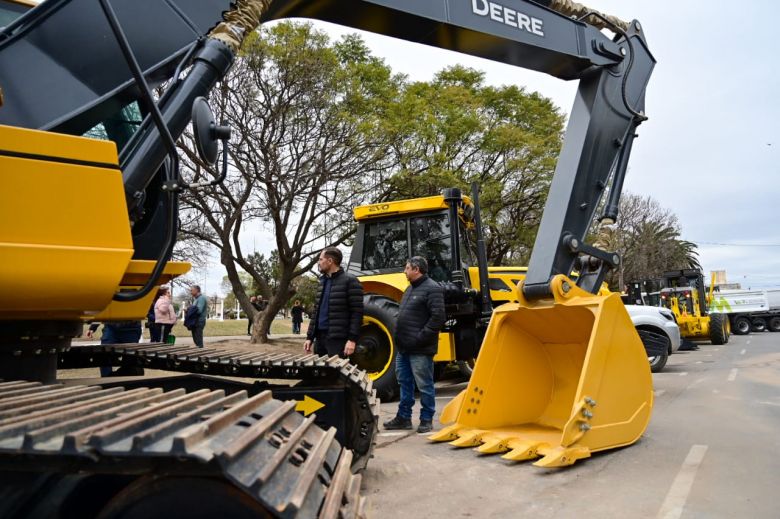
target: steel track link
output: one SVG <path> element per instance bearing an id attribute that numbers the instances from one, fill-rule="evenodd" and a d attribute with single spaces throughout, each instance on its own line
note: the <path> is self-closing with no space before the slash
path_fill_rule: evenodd
<path id="1" fill-rule="evenodd" d="M 363 499 L 359 496 L 360 476 L 351 474 L 352 452 L 342 448 L 335 439 L 335 429 L 323 430 L 313 424 L 313 416 L 306 418 L 296 412 L 294 402 L 275 401 L 268 390 L 251 397 L 244 391 L 227 395 L 222 391 L 203 390 L 186 393 L 182 389 L 166 392 L 158 388 L 104 389 L 99 386 L 78 386 L 44 385 L 22 381 L 0 382 L 0 467 L 5 478 L 14 473 L 92 473 L 134 475 L 145 477 L 209 478 L 226 481 L 253 499 L 274 517 L 297 517 L 346 518 L 363 517 Z M 17 503 L 4 501 L 0 507 L 3 516 L 12 516 L 13 507 L 24 516 Z M 0 495 L 20 498 L 10 485 L 0 486 Z M 46 496 L 36 489 L 34 500 L 41 503 Z"/>
<path id="2" fill-rule="evenodd" d="M 330 384 L 341 384 L 346 391 L 345 404 L 348 418 L 345 422 L 344 443 L 354 454 L 352 469 L 354 473 L 365 468 L 372 454 L 378 430 L 379 404 L 372 382 L 365 372 L 345 359 L 307 354 L 249 352 L 241 350 L 199 348 L 192 346 L 149 343 L 139 344 L 72 346 L 59 355 L 58 368 L 67 369 L 106 366 L 133 366 L 178 372 L 260 379 L 277 379 L 300 380 L 303 387 Z"/>

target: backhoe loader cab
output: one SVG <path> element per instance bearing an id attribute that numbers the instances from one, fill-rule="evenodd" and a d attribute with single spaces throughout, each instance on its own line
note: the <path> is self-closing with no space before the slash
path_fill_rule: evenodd
<path id="1" fill-rule="evenodd" d="M 465 196 L 457 209 L 458 217 L 455 227 L 460 239 L 454 239 L 447 203 L 442 195 L 423 198 L 389 202 L 356 207 L 353 212 L 359 226 L 357 236 L 350 259 L 349 271 L 360 276 L 371 276 L 403 271 L 406 260 L 412 256 L 423 256 L 428 260 L 430 277 L 438 281 L 450 281 L 454 247 L 460 242 L 461 268 L 474 263 L 470 261 L 473 244 L 469 243 L 469 228 L 473 229 L 473 203 Z"/>
<path id="2" fill-rule="evenodd" d="M 365 290 L 365 314 L 362 334 L 352 361 L 369 373 L 382 400 L 392 400 L 397 394 L 398 388 L 394 369 L 395 345 L 393 339 L 398 304 L 408 283 L 403 271 L 407 259 L 413 256 L 423 256 L 429 264 L 428 275 L 444 286 L 447 323 L 440 336 L 438 351 L 434 359 L 437 363 L 437 374 L 450 362 L 457 361 L 459 369 L 466 375 L 470 375 L 493 307 L 515 300 L 516 285 L 524 278 L 526 267 L 490 267 L 484 266 L 488 282 L 482 286 L 478 259 L 481 234 L 478 223 L 479 214 L 478 195 L 474 190 L 471 197 L 465 196 L 457 188 L 443 190 L 442 195 L 358 206 L 353 210 L 358 227 L 347 270 L 359 278 Z M 483 292 L 488 294 L 487 300 L 482 296 Z"/>

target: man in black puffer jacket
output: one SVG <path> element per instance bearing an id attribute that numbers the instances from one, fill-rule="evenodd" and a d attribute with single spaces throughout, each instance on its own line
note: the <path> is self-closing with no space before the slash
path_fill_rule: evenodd
<path id="1" fill-rule="evenodd" d="M 427 261 L 418 255 L 408 260 L 404 271 L 410 283 L 402 298 L 395 329 L 394 342 L 397 348 L 396 359 L 396 374 L 400 387 L 400 401 L 396 417 L 384 424 L 385 429 L 412 429 L 411 421 L 415 384 L 420 392 L 421 413 L 417 433 L 429 433 L 432 429 L 432 420 L 435 412 L 434 367 L 433 358 L 438 348 L 438 337 L 446 319 L 445 314 L 443 289 L 437 282 L 427 276 Z"/>
<path id="2" fill-rule="evenodd" d="M 353 353 L 360 333 L 363 314 L 363 287 L 355 276 L 345 273 L 341 267 L 342 255 L 341 251 L 334 247 L 328 247 L 321 252 L 318 261 L 318 268 L 322 274 L 313 314 L 307 332 L 307 339 L 304 344 L 304 351 L 311 352 L 313 343 L 315 354 L 346 357 Z"/>

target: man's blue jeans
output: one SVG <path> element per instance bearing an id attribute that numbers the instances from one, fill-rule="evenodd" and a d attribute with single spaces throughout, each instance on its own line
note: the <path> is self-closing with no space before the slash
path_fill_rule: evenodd
<path id="1" fill-rule="evenodd" d="M 432 421 L 435 411 L 434 367 L 433 356 L 425 355 L 404 353 L 399 351 L 396 356 L 396 374 L 400 387 L 400 399 L 397 416 L 411 420 L 414 401 L 415 384 L 420 392 L 420 401 L 421 405 L 420 420 Z"/>
<path id="2" fill-rule="evenodd" d="M 204 341 L 203 336 L 205 325 L 198 323 L 195 327 L 191 329 L 192 337 L 194 343 L 197 347 L 202 348 L 204 347 Z"/>
<path id="3" fill-rule="evenodd" d="M 101 341 L 101 345 L 117 344 L 138 343 L 142 335 L 142 331 L 140 322 L 129 325 L 125 323 L 120 324 L 112 323 L 104 323 Z M 100 369 L 101 377 L 107 377 L 111 375 L 113 371 L 111 366 L 102 366 Z"/>

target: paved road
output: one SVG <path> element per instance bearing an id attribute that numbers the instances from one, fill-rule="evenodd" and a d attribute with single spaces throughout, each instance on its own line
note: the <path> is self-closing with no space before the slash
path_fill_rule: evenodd
<path id="1" fill-rule="evenodd" d="M 374 517 L 438 518 L 483 517 L 551 517 L 766 518 L 780 518 L 780 359 L 780 333 L 765 332 L 749 336 L 733 336 L 726 346 L 702 345 L 698 351 L 681 352 L 672 356 L 664 372 L 654 375 L 656 399 L 652 420 L 643 438 L 631 447 L 600 453 L 567 469 L 543 470 L 529 464 L 508 462 L 496 456 L 479 456 L 470 449 L 457 449 L 444 444 L 433 444 L 415 434 L 381 433 L 375 456 L 364 475 L 363 492 L 369 499 L 369 513 Z M 440 385 L 436 405 L 441 407 L 466 385 Z M 394 415 L 395 404 L 382 404 L 382 421 Z"/>

